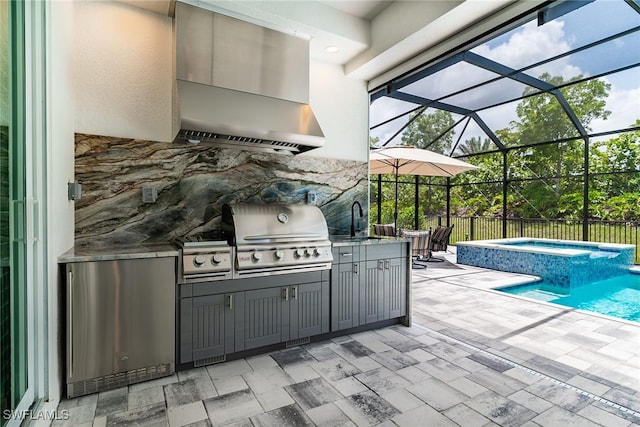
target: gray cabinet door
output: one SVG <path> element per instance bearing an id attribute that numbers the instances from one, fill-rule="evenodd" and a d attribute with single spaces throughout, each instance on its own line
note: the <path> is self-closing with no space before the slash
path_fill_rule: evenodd
<path id="1" fill-rule="evenodd" d="M 279 343 L 289 339 L 289 320 L 288 287 L 276 287 L 244 292 L 244 304 L 242 312 L 238 312 L 241 318 L 236 335 L 243 343 L 243 350 Z"/>
<path id="2" fill-rule="evenodd" d="M 233 352 L 233 312 L 230 307 L 233 302 L 233 294 L 221 294 L 217 295 L 209 295 L 200 297 L 183 299 L 181 305 L 192 299 L 191 318 L 191 333 L 185 330 L 182 331 L 181 340 L 188 341 L 191 337 L 192 360 L 200 360 Z M 183 342 L 180 347 L 183 348 Z M 188 360 L 180 360 L 184 362 Z"/>
<path id="3" fill-rule="evenodd" d="M 393 258 L 389 259 L 368 259 L 365 264 L 365 274 L 360 287 L 360 323 L 364 324 L 399 317 L 406 315 L 406 297 L 407 285 L 406 281 L 407 275 L 405 258 Z"/>
<path id="4" fill-rule="evenodd" d="M 290 329 L 289 339 L 297 339 L 328 332 L 329 330 L 329 292 L 328 283 L 325 281 L 292 286 L 289 287 Z"/>
<path id="5" fill-rule="evenodd" d="M 374 259 L 365 261 L 365 270 L 363 280 L 360 287 L 360 304 L 359 308 L 360 314 L 360 324 L 370 323 L 385 319 L 384 315 L 385 303 L 385 297 L 387 294 L 384 289 L 385 285 L 385 279 L 384 260 L 380 260 Z"/>
<path id="6" fill-rule="evenodd" d="M 178 337 L 179 341 L 178 356 L 178 363 L 187 363 L 193 361 L 193 321 L 192 298 L 184 298 L 179 300 L 179 332 Z"/>
<path id="7" fill-rule="evenodd" d="M 406 312 L 407 270 L 406 266 L 407 262 L 405 258 L 394 258 L 389 260 L 385 260 L 385 272 L 388 279 L 388 285 L 384 289 L 388 289 L 389 295 L 385 300 L 388 301 L 389 311 L 389 318 L 393 318 L 405 316 Z"/>
<path id="8" fill-rule="evenodd" d="M 360 279 L 361 275 L 359 271 L 360 263 L 351 263 L 334 264 L 331 273 L 331 329 L 334 331 L 355 327 L 360 324 L 359 311 Z"/>

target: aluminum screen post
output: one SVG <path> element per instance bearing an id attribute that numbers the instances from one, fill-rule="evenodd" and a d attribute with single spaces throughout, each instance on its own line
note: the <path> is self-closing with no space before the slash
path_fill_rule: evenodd
<path id="1" fill-rule="evenodd" d="M 419 230 L 419 180 L 419 175 L 415 175 L 414 201 L 414 228 L 415 230 Z"/>
<path id="2" fill-rule="evenodd" d="M 502 151 L 503 161 L 503 174 L 502 209 L 502 238 L 507 238 L 507 194 L 508 178 L 507 155 L 507 150 Z"/>
<path id="3" fill-rule="evenodd" d="M 446 181 L 446 216 L 447 214 L 446 221 L 446 226 L 449 227 L 450 225 L 450 214 L 451 216 L 450 207 L 450 198 L 451 182 L 451 178 L 447 176 Z"/>
<path id="4" fill-rule="evenodd" d="M 589 138 L 585 136 L 584 141 L 584 160 L 583 183 L 583 223 L 582 238 L 584 242 L 589 240 L 589 172 Z"/>
<path id="5" fill-rule="evenodd" d="M 378 177 L 377 182 L 378 182 L 377 195 L 377 224 L 382 224 L 381 214 L 382 194 L 382 175 L 378 173 Z"/>

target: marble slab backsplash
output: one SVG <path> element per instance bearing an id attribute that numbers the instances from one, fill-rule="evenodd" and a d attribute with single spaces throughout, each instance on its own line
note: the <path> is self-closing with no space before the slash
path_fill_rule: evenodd
<path id="1" fill-rule="evenodd" d="M 75 178 L 82 186 L 82 197 L 75 202 L 75 246 L 132 245 L 146 243 L 165 243 L 181 236 L 202 235 L 209 239 L 220 239 L 221 209 L 224 203 L 289 204 L 305 204 L 307 192 L 315 192 L 318 205 L 324 214 L 331 234 L 348 234 L 350 230 L 352 203 L 357 200 L 363 205 L 364 217 L 358 221 L 359 228 L 366 231 L 368 222 L 368 165 L 364 162 L 264 153 L 206 146 L 178 144 L 81 134 L 75 134 Z M 142 191 L 146 186 L 157 190 L 157 202 L 143 203 Z"/>

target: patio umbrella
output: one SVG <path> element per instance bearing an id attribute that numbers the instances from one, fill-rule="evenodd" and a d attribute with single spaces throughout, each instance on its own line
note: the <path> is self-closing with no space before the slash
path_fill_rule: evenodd
<path id="1" fill-rule="evenodd" d="M 412 146 L 395 146 L 371 151 L 369 164 L 370 174 L 395 174 L 395 198 L 394 225 L 397 235 L 398 175 L 412 175 L 435 176 L 452 177 L 460 173 L 470 170 L 477 169 L 478 167 L 462 161 L 424 149 L 416 148 Z"/>

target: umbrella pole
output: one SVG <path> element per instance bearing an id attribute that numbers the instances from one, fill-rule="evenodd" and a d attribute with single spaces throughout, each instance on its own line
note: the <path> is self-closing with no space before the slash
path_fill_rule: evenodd
<path id="1" fill-rule="evenodd" d="M 398 215 L 398 175 L 399 167 L 396 167 L 395 174 L 395 199 L 394 220 L 394 229 L 395 237 L 399 236 L 398 235 L 397 221 Z"/>

